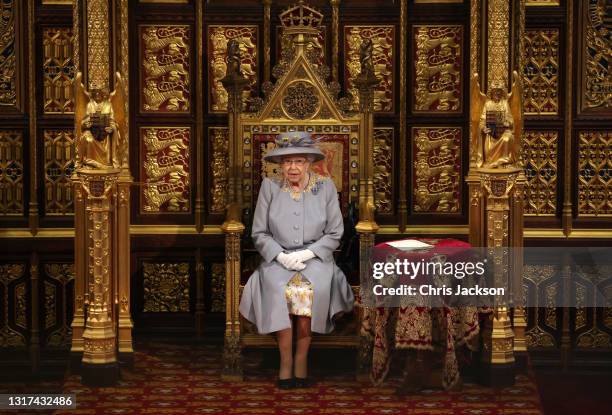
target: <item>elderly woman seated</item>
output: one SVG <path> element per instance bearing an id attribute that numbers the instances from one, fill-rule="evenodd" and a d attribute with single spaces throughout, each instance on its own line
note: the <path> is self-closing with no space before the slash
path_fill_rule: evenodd
<path id="1" fill-rule="evenodd" d="M 280 355 L 279 388 L 306 387 L 311 383 L 307 377 L 307 356 L 311 340 L 311 332 L 328 333 L 333 330 L 333 318 L 336 314 L 352 311 L 354 300 L 353 293 L 344 275 L 334 262 L 333 252 L 338 246 L 343 233 L 343 220 L 334 183 L 330 178 L 320 177 L 310 170 L 311 164 L 325 158 L 308 133 L 300 132 L 288 132 L 277 137 L 275 148 L 264 157 L 266 161 L 281 164 L 282 178 L 264 178 L 260 189 L 252 226 L 252 235 L 255 246 L 264 260 L 250 277 L 243 292 L 240 305 L 241 314 L 257 326 L 260 334 L 276 332 Z M 297 327 L 297 341 L 295 359 L 292 352 L 293 322 Z"/>

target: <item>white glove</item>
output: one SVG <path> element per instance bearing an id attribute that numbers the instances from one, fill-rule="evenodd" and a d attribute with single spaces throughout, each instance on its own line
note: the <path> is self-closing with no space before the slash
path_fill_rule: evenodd
<path id="1" fill-rule="evenodd" d="M 289 254 L 298 258 L 299 262 L 304 263 L 309 260 L 315 257 L 315 255 L 312 251 L 308 249 L 304 249 L 304 250 L 297 251 Z"/>
<path id="2" fill-rule="evenodd" d="M 282 252 L 277 255 L 276 260 L 288 270 L 301 271 L 307 266 L 301 262 L 296 256 L 292 254 L 287 254 Z"/>

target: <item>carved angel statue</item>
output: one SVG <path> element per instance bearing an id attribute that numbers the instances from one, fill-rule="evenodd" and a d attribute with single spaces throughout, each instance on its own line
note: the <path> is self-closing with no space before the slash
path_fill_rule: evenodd
<path id="1" fill-rule="evenodd" d="M 371 38 L 365 38 L 361 44 L 359 50 L 359 56 L 361 68 L 360 74 L 362 77 L 371 78 L 375 76 L 373 61 L 373 44 Z"/>
<path id="2" fill-rule="evenodd" d="M 512 90 L 508 96 L 504 83 L 499 81 L 493 81 L 490 87 L 490 98 L 481 93 L 478 73 L 474 74 L 471 94 L 472 106 L 470 120 L 474 127 L 471 139 L 470 148 L 470 158 L 471 164 L 477 167 L 494 168 L 501 168 L 518 167 L 520 146 L 520 141 L 523 125 L 521 100 L 522 96 L 519 74 L 514 70 Z"/>
<path id="3" fill-rule="evenodd" d="M 123 80 L 120 74 L 116 73 L 115 84 L 116 90 L 109 95 L 108 89 L 97 87 L 87 92 L 82 82 L 82 73 L 78 72 L 75 81 L 75 112 L 77 159 L 76 168 L 98 169 L 127 167 L 127 143 L 123 142 L 123 138 L 126 137 L 127 123 Z"/>

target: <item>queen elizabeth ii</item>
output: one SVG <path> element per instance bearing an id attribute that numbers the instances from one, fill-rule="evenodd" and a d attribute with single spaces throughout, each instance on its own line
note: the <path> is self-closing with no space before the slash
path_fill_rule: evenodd
<path id="1" fill-rule="evenodd" d="M 240 304 L 240 312 L 248 320 L 254 323 L 261 334 L 276 332 L 280 355 L 279 388 L 303 387 L 308 386 L 307 369 L 307 355 L 311 340 L 311 332 L 330 333 L 334 327 L 333 318 L 336 314 L 352 311 L 354 300 L 353 293 L 343 273 L 334 262 L 333 252 L 339 245 L 344 229 L 335 186 L 331 179 L 319 176 L 310 170 L 312 163 L 324 159 L 323 155 L 309 134 L 304 132 L 288 132 L 277 137 L 275 148 L 264 156 L 265 161 L 279 164 L 282 175 L 278 178 L 263 178 L 253 219 L 252 234 L 255 246 L 263 259 L 257 270 L 251 275 L 244 289 Z M 295 358 L 292 352 L 293 322 L 296 327 L 297 337 Z"/>

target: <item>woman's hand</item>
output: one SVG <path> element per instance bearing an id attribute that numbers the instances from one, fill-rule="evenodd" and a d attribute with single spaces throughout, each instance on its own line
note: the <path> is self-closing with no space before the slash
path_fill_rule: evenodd
<path id="1" fill-rule="evenodd" d="M 299 262 L 304 263 L 309 260 L 315 257 L 315 255 L 312 251 L 308 249 L 304 249 L 304 250 L 297 251 L 290 254 L 292 256 L 294 256 L 298 258 Z"/>
<path id="2" fill-rule="evenodd" d="M 296 253 L 287 254 L 282 252 L 277 255 L 276 260 L 288 270 L 300 271 L 307 267 L 301 262 L 298 257 L 294 255 Z"/>

